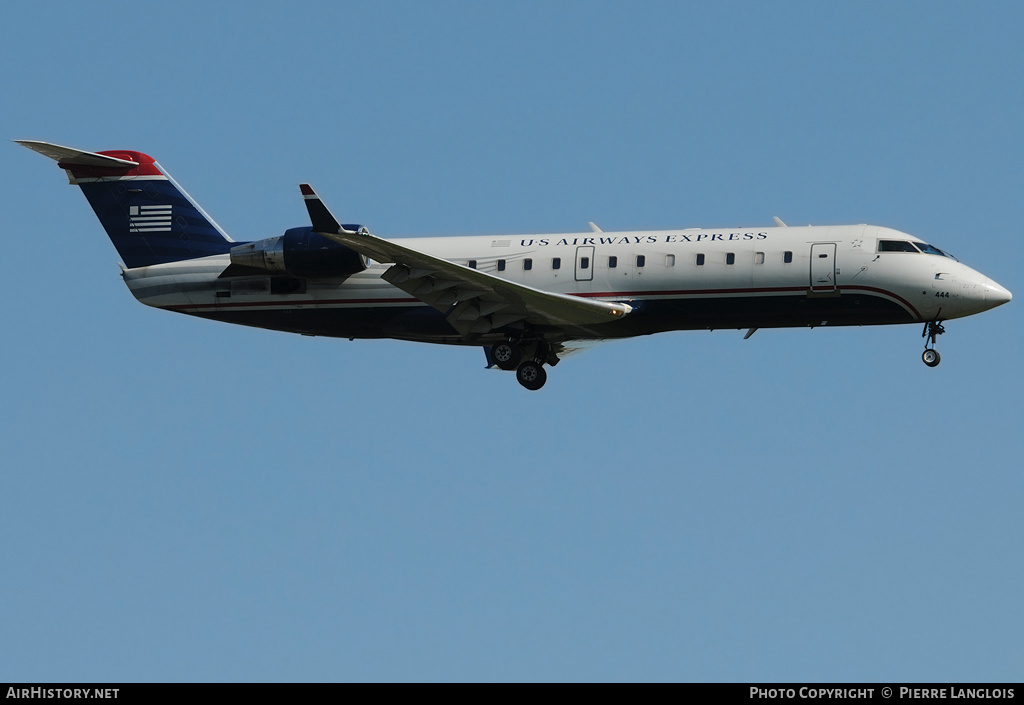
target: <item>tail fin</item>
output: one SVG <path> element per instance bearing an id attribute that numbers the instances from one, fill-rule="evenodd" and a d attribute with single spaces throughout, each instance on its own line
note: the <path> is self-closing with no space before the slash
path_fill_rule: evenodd
<path id="1" fill-rule="evenodd" d="M 234 242 L 150 156 L 139 152 L 122 150 L 91 153 L 38 141 L 16 140 L 22 145 L 57 161 L 59 166 L 67 171 L 71 183 L 80 186 L 127 268 L 133 268 L 227 253 Z"/>

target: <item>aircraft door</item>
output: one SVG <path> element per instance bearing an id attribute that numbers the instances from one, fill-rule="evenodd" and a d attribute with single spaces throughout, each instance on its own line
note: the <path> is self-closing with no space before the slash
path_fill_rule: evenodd
<path id="1" fill-rule="evenodd" d="M 837 245 L 833 243 L 816 243 L 811 245 L 810 284 L 810 293 L 815 294 L 830 294 L 836 292 L 836 253 Z"/>
<path id="2" fill-rule="evenodd" d="M 594 256 L 595 246 L 577 246 L 575 262 L 575 277 L 576 281 L 592 281 L 594 269 Z"/>

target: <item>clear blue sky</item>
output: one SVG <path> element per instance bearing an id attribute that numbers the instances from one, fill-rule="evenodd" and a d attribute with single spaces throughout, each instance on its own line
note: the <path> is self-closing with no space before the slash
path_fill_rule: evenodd
<path id="1" fill-rule="evenodd" d="M 1024 659 L 1021 302 L 948 324 L 936 370 L 922 365 L 920 327 L 743 332 L 678 333 L 609 344 L 565 361 L 540 393 L 525 392 L 510 375 L 485 370 L 479 349 L 300 337 L 191 319 L 138 305 L 119 279 L 116 254 L 82 196 L 49 161 L 11 143 L 3 148 L 4 278 L 0 500 L 0 681 L 233 680 L 1021 680 Z M 194 3 L 23 3 L 6 7 L 0 29 L 0 136 L 51 141 L 88 150 L 137 149 L 153 155 L 237 240 L 267 237 L 307 222 L 296 184 L 310 181 L 344 221 L 365 223 L 379 236 L 580 231 L 593 219 L 606 230 L 740 225 L 873 223 L 911 232 L 955 254 L 1022 297 L 1023 4 L 1016 2 L 560 2 Z"/>

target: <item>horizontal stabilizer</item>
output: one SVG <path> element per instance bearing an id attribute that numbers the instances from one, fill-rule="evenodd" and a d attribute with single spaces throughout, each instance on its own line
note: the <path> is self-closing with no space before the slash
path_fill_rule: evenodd
<path id="1" fill-rule="evenodd" d="M 19 144 L 54 160 L 59 162 L 60 166 L 79 166 L 132 169 L 139 166 L 138 162 L 113 157 L 79 150 L 39 141 L 25 140 L 14 140 Z"/>

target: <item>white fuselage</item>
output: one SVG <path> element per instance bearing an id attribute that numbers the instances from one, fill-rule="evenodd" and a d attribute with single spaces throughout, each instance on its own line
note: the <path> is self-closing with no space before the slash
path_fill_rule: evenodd
<path id="1" fill-rule="evenodd" d="M 636 311 L 622 320 L 604 325 L 592 337 L 606 338 L 676 329 L 875 324 L 943 320 L 974 314 L 1010 300 L 1009 292 L 988 278 L 947 256 L 919 251 L 879 251 L 880 242 L 912 242 L 927 250 L 920 239 L 890 229 L 865 225 L 622 232 L 598 232 L 546 235 L 418 238 L 394 242 L 537 289 L 630 304 Z M 371 262 L 366 270 L 341 279 L 317 278 L 282 282 L 280 277 L 262 276 L 218 278 L 228 265 L 227 254 L 127 270 L 123 277 L 134 295 L 144 304 L 211 318 L 309 334 L 354 337 L 390 337 L 437 342 L 461 343 L 454 331 L 447 335 L 441 314 L 406 317 L 375 317 L 391 309 L 432 311 L 427 305 L 379 278 L 389 265 Z M 358 324 L 344 324 L 349 315 L 359 318 Z"/>

